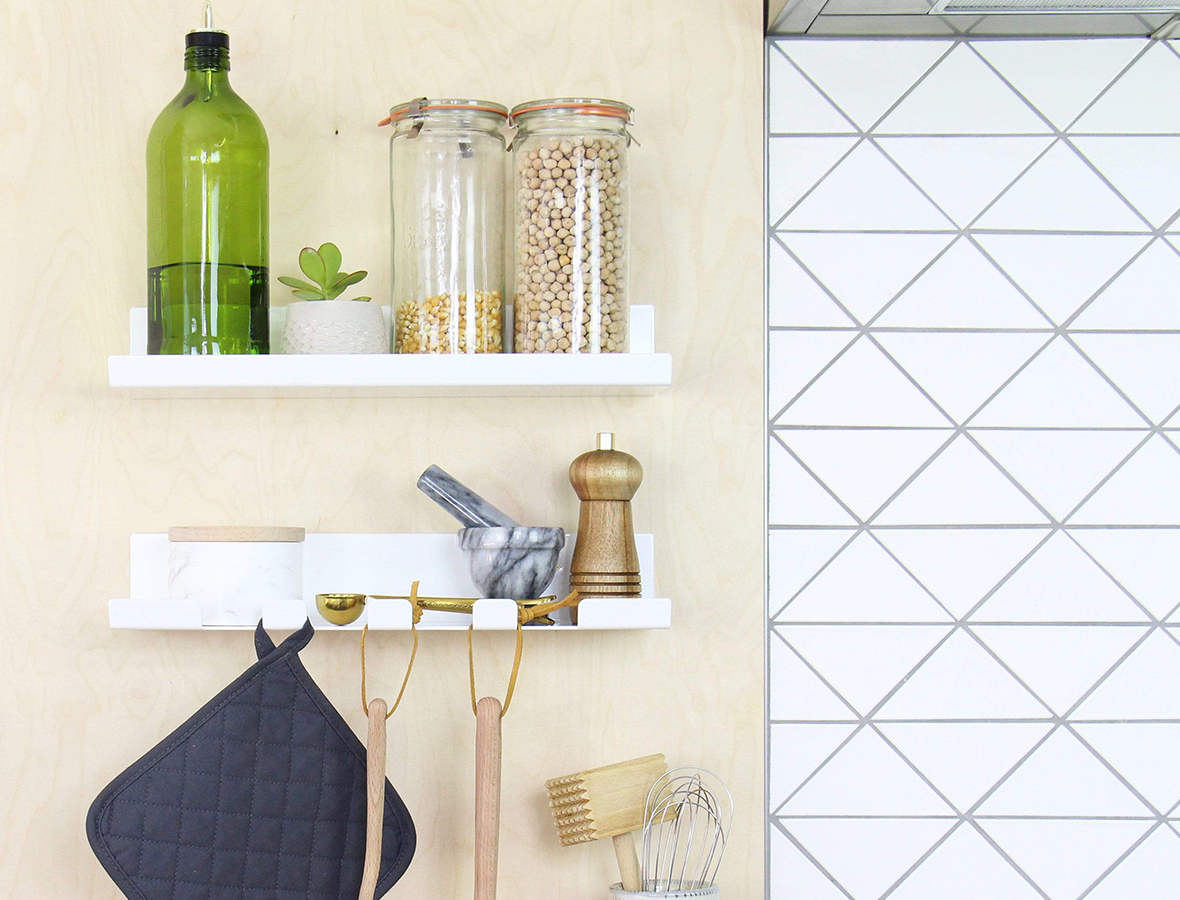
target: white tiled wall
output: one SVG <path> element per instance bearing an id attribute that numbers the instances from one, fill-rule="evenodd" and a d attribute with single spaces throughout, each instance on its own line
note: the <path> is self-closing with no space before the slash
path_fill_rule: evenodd
<path id="1" fill-rule="evenodd" d="M 1180 894 L 1180 309 L 1180 56 L 1171 44 L 1138 40 L 857 40 L 802 38 L 768 43 L 769 149 L 769 888 L 773 900 L 1173 900 Z"/>

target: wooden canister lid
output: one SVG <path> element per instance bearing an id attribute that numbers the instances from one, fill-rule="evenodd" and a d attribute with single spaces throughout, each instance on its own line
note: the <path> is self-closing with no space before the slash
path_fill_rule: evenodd
<path id="1" fill-rule="evenodd" d="M 169 542 L 304 542 L 306 531 L 301 527 L 211 526 L 181 526 L 168 528 Z"/>

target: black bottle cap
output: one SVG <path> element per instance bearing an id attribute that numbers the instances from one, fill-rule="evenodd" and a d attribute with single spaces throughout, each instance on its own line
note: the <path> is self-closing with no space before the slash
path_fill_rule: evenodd
<path id="1" fill-rule="evenodd" d="M 214 30 L 195 30 L 187 33 L 185 37 L 185 48 L 200 47 L 215 47 L 229 50 L 229 37 L 227 32 Z"/>

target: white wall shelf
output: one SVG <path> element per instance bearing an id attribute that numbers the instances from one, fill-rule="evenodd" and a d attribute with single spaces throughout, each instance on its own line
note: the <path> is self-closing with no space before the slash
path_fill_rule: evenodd
<path id="1" fill-rule="evenodd" d="M 131 354 L 108 358 L 109 385 L 141 397 L 243 397 L 458 396 L 651 395 L 671 385 L 672 356 L 654 352 L 654 309 L 650 306 L 631 306 L 630 354 L 560 354 L 350 355 L 150 356 L 146 354 L 147 317 L 145 308 L 132 308 L 130 324 Z M 277 350 L 286 309 L 278 307 L 271 310 L 271 346 Z"/>
<path id="2" fill-rule="evenodd" d="M 308 617 L 319 631 L 356 630 L 368 624 L 371 630 L 410 630 L 411 608 L 408 601 L 369 599 L 359 620 L 347 626 L 335 626 L 325 621 L 316 610 L 316 593 L 408 594 L 413 580 L 420 580 L 420 595 L 470 597 L 478 596 L 454 534 L 308 534 L 304 544 L 303 599 L 229 598 L 223 609 L 213 614 L 196 601 L 168 599 L 168 538 L 166 532 L 131 535 L 130 570 L 130 597 L 109 600 L 109 624 L 112 629 L 157 630 L 252 630 L 260 617 L 266 628 L 278 631 L 299 629 Z M 663 629 L 671 626 L 671 600 L 653 597 L 653 536 L 636 535 L 643 581 L 641 598 L 585 598 L 579 605 L 579 625 L 571 625 L 567 609 L 554 614 L 557 625 L 529 625 L 530 630 L 551 631 Z M 426 630 L 462 630 L 472 623 L 477 630 L 511 630 L 516 628 L 516 603 L 510 599 L 478 600 L 473 615 L 425 611 L 418 628 Z M 576 535 L 568 535 L 560 567 L 549 592 L 563 597 L 568 591 L 568 564 Z"/>

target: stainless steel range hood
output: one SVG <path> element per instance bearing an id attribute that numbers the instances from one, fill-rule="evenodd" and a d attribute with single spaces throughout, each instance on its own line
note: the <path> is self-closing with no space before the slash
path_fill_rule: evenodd
<path id="1" fill-rule="evenodd" d="M 951 36 L 965 34 L 981 36 L 1030 36 L 1034 35 L 1087 36 L 1126 35 L 1168 37 L 1180 22 L 1180 0 L 1001 0 L 766 0 L 767 34 L 792 35 L 906 36 Z"/>

